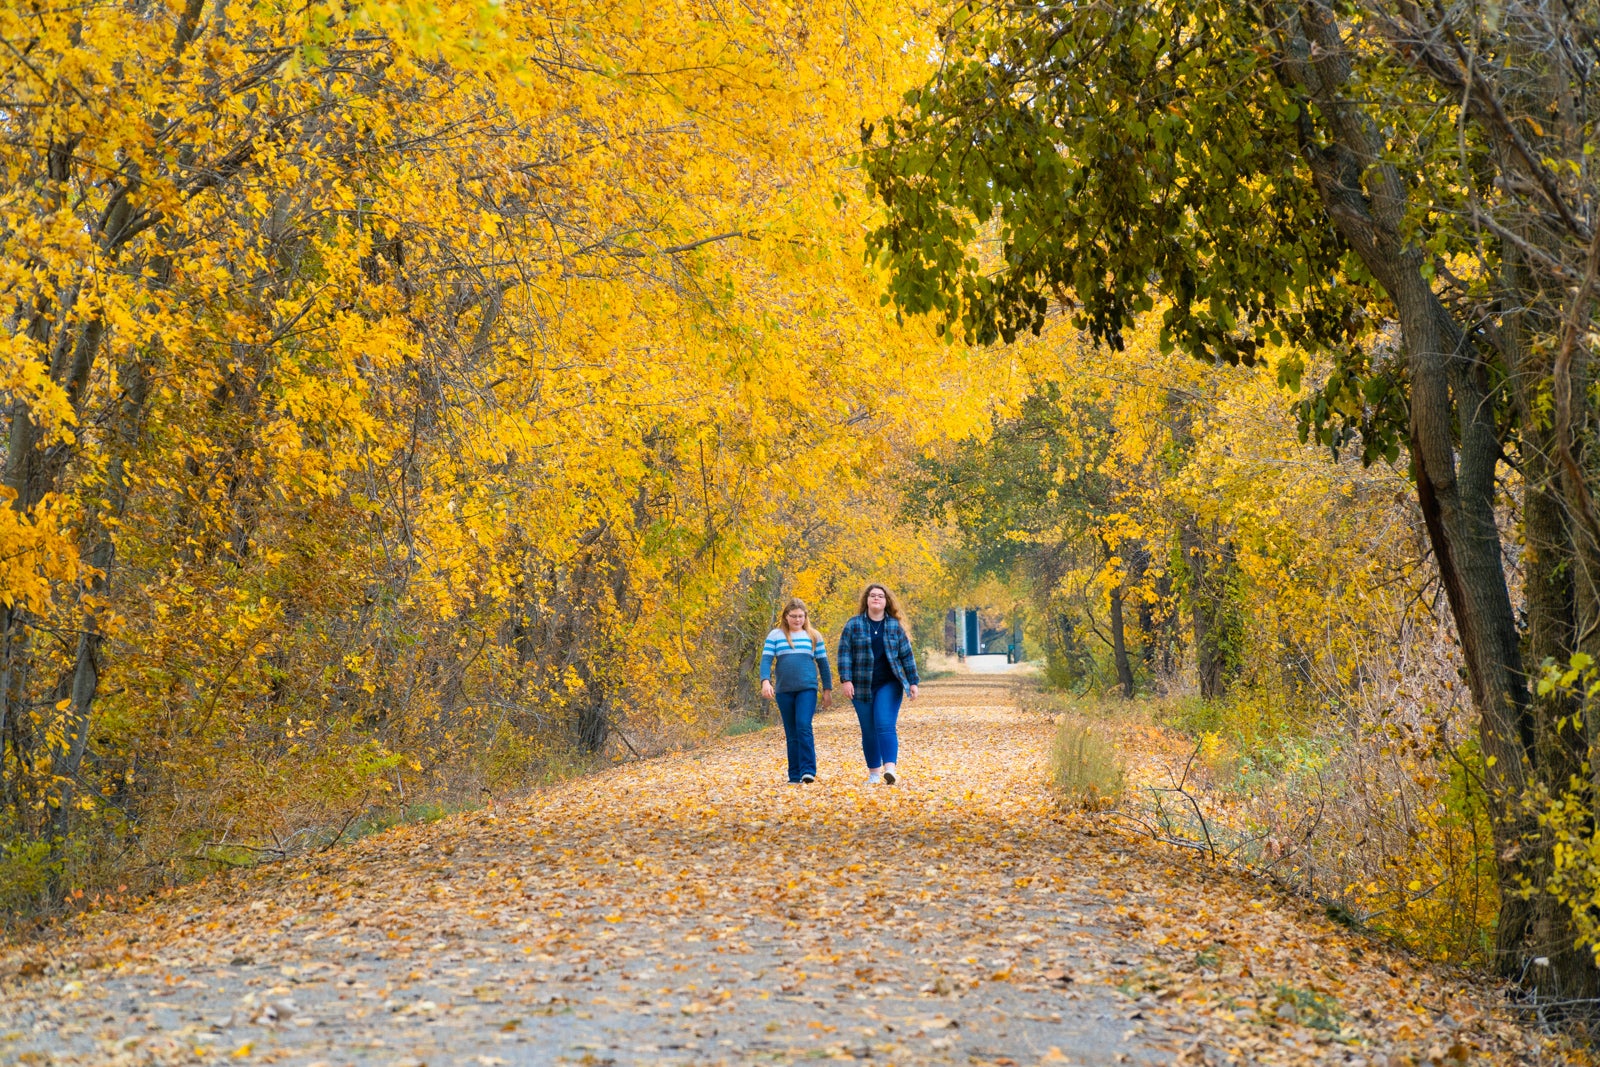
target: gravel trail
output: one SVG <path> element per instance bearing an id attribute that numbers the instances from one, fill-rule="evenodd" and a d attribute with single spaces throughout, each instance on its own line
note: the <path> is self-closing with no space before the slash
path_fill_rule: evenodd
<path id="1" fill-rule="evenodd" d="M 1202 996 L 1208 983 L 1226 983 L 1233 946 L 1184 942 L 1149 919 L 1210 891 L 1168 853 L 1057 811 L 1046 789 L 1051 722 L 1018 710 L 1006 681 L 969 677 L 931 684 L 902 714 L 903 784 L 866 787 L 853 714 L 841 710 L 818 717 L 821 782 L 804 788 L 783 784 L 783 734 L 775 728 L 558 785 L 514 806 L 389 831 L 330 853 L 191 886 L 123 914 L 91 917 L 70 939 L 13 949 L 0 960 L 0 1062 L 96 1064 L 231 1062 L 344 1065 L 784 1063 L 827 1058 L 903 1064 L 1366 1062 L 1381 1027 L 1298 1025 L 1260 996 L 1240 1007 L 1232 995 Z M 1247 982 L 1250 962 L 1230 965 Z"/>

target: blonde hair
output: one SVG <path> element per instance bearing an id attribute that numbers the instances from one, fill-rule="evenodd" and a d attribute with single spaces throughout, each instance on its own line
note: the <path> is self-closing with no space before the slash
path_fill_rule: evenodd
<path id="1" fill-rule="evenodd" d="M 798 598 L 791 597 L 783 606 L 778 616 L 776 626 L 783 634 L 788 645 L 793 648 L 793 642 L 787 619 L 788 614 L 793 611 L 798 610 L 805 614 L 805 623 L 803 628 L 812 641 L 814 647 L 822 642 L 822 634 L 812 625 L 809 615 L 809 611 L 805 603 Z"/>

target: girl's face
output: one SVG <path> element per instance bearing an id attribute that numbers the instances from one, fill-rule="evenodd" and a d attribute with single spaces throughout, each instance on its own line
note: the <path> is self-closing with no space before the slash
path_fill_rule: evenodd
<path id="1" fill-rule="evenodd" d="M 880 611 L 886 608 L 887 598 L 885 591 L 879 588 L 874 588 L 867 594 L 867 604 L 870 610 Z"/>
<path id="2" fill-rule="evenodd" d="M 798 631 L 804 629 L 807 621 L 807 613 L 801 609 L 793 609 L 785 614 L 785 624 L 790 631 Z"/>

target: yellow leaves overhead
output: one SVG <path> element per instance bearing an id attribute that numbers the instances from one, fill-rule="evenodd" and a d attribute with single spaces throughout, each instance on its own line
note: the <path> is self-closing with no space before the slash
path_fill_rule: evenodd
<path id="1" fill-rule="evenodd" d="M 733 18 L 708 3 L 233 3 L 0 10 L 10 137 L 1 159 L 0 280 L 13 326 L 0 349 L 0 387 L 13 430 L 0 547 L 14 690 L 3 709 L 42 708 L 0 755 L 8 829 L 25 837 L 71 830 L 48 811 L 91 764 L 100 796 L 138 795 L 118 818 L 146 820 L 142 842 L 189 832 L 182 820 L 243 818 L 257 836 L 374 792 L 397 792 L 466 775 L 507 776 L 568 744 L 601 749 L 622 723 L 691 718 L 739 660 L 725 618 L 769 610 L 754 591 L 768 579 L 843 601 L 859 567 L 887 564 L 884 540 L 858 533 L 842 508 L 867 496 L 886 515 L 887 470 L 909 451 L 982 419 L 984 370 L 919 326 L 896 323 L 857 249 L 869 212 L 845 166 L 861 120 L 892 106 L 929 55 L 913 14 L 887 3 L 754 7 Z M 85 680 L 58 708 L 59 678 Z M 82 649 L 51 634 L 92 634 Z"/>

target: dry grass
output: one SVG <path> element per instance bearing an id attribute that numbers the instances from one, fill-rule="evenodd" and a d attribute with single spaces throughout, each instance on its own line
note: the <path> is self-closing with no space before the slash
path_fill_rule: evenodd
<path id="1" fill-rule="evenodd" d="M 1100 811 L 1114 807 L 1123 794 L 1127 773 L 1112 743 L 1089 720 L 1070 714 L 1057 716 L 1057 727 L 1051 750 L 1052 783 L 1055 791 L 1065 806 L 1088 811 Z"/>

